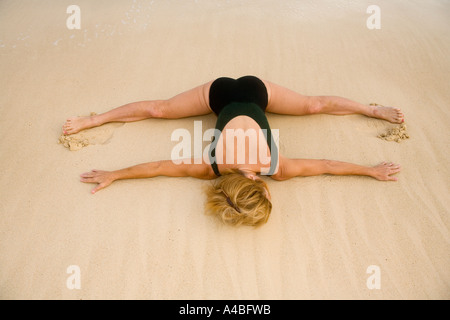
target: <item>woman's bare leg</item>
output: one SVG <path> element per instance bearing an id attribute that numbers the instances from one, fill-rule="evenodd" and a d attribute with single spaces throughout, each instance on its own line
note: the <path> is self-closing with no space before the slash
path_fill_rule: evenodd
<path id="1" fill-rule="evenodd" d="M 365 105 L 345 98 L 333 96 L 320 96 L 315 98 L 318 102 L 319 107 L 317 108 L 316 113 L 321 113 L 335 115 L 361 114 L 370 117 L 386 120 L 392 123 L 400 123 L 404 122 L 404 116 L 399 108 L 387 107 L 379 105 Z"/>
<path id="2" fill-rule="evenodd" d="M 327 114 L 337 115 L 360 114 L 389 121 L 393 123 L 399 123 L 404 122 L 404 116 L 400 109 L 391 107 L 378 106 L 368 106 L 345 98 L 332 96 L 308 96 L 302 95 L 291 90 L 269 82 L 264 81 L 269 93 L 269 103 L 266 110 L 273 113 L 291 115 Z"/>
<path id="3" fill-rule="evenodd" d="M 143 101 L 141 102 L 136 102 L 127 104 L 102 114 L 85 117 L 74 117 L 67 119 L 67 120 L 63 127 L 64 134 L 73 134 L 86 129 L 99 126 L 109 122 L 129 122 L 142 120 L 152 117 L 158 108 L 161 101 Z"/>
<path id="4" fill-rule="evenodd" d="M 130 103 L 102 114 L 86 117 L 75 117 L 67 119 L 63 127 L 63 134 L 73 134 L 83 130 L 101 125 L 110 122 L 132 122 L 152 118 L 159 118 L 174 119 L 202 115 L 208 114 L 212 112 L 209 106 L 209 90 L 212 82 L 210 82 L 180 94 L 168 100 L 163 100 L 145 101 Z"/>

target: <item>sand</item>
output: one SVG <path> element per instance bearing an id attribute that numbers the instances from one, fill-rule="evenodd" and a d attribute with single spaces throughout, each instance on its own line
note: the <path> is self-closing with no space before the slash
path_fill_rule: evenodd
<path id="1" fill-rule="evenodd" d="M 407 131 L 407 127 L 405 123 L 395 127 L 391 129 L 388 129 L 388 131 L 377 136 L 381 139 L 388 141 L 394 141 L 398 143 L 404 140 L 409 139 L 409 135 Z"/>
<path id="2" fill-rule="evenodd" d="M 366 28 L 367 9 L 374 1 L 214 0 L 128 1 L 75 1 L 81 10 L 81 29 L 68 30 L 66 8 L 73 3 L 66 1 L 4 1 L 0 2 L 0 269 L 0 299 L 450 299 L 449 133 L 450 69 L 450 5 L 448 1 L 375 1 L 381 9 L 381 30 Z M 273 210 L 268 223 L 260 229 L 227 227 L 203 213 L 205 182 L 191 178 L 159 178 L 117 182 L 93 196 L 90 192 L 93 186 L 79 182 L 79 174 L 94 169 L 113 170 L 145 162 L 167 159 L 176 143 L 170 140 L 171 133 L 180 127 L 193 131 L 193 121 L 202 121 L 203 130 L 214 126 L 214 115 L 176 120 L 147 120 L 112 129 L 112 139 L 71 152 L 58 142 L 65 119 L 72 116 L 104 111 L 134 101 L 166 98 L 221 76 L 237 77 L 252 74 L 308 95 L 336 95 L 362 102 L 400 107 L 405 114 L 409 139 L 396 143 L 377 138 L 396 125 L 359 115 L 291 117 L 269 114 L 270 125 L 280 130 L 281 151 L 289 157 L 342 160 L 371 166 L 387 160 L 402 164 L 398 182 L 380 182 L 367 177 L 321 176 L 278 182 L 267 179 L 272 194 Z M 72 270 L 80 270 L 79 282 L 71 281 L 78 275 Z"/>

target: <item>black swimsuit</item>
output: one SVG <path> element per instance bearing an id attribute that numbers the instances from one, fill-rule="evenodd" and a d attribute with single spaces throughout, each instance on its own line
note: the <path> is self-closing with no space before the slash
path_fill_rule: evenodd
<path id="1" fill-rule="evenodd" d="M 259 79 L 253 76 L 246 76 L 236 80 L 229 78 L 219 78 L 212 83 L 209 94 L 210 107 L 218 117 L 216 124 L 216 129 L 215 133 L 209 154 L 212 168 L 217 176 L 220 176 L 216 160 L 215 151 L 220 135 L 227 123 L 238 116 L 247 116 L 256 121 L 264 133 L 267 141 L 271 156 L 271 163 L 269 171 L 266 175 L 273 175 L 276 170 L 278 159 L 278 149 L 274 141 L 270 127 L 266 117 L 265 112 L 268 102 L 268 97 L 267 90 L 263 82 Z"/>

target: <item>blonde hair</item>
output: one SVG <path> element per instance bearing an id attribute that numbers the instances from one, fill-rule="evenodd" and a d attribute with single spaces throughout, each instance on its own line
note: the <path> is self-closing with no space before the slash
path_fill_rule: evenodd
<path id="1" fill-rule="evenodd" d="M 268 221 L 272 207 L 270 200 L 266 197 L 267 187 L 265 183 L 261 180 L 252 180 L 242 175 L 238 170 L 232 169 L 228 169 L 223 171 L 221 177 L 206 189 L 207 196 L 206 209 L 207 214 L 218 216 L 225 224 L 236 226 L 242 225 L 253 226 L 260 226 Z"/>

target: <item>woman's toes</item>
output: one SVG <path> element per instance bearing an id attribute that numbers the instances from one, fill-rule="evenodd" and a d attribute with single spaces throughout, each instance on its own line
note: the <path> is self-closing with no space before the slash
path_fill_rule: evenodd
<path id="1" fill-rule="evenodd" d="M 62 126 L 64 132 L 68 132 L 71 128 L 71 124 L 66 122 L 63 126 L 63 128 Z"/>

